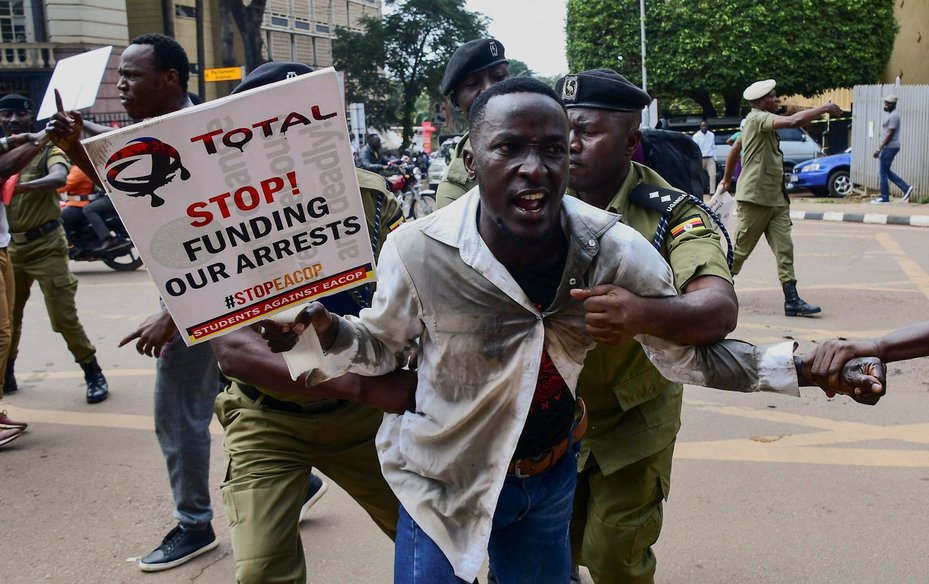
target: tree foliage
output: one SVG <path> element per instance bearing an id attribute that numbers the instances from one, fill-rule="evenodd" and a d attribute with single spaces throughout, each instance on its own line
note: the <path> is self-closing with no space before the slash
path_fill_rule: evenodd
<path id="1" fill-rule="evenodd" d="M 436 94 L 446 63 L 456 48 L 465 42 L 486 34 L 486 25 L 483 16 L 464 9 L 465 0 L 384 0 L 389 9 L 381 19 L 370 17 L 361 19 L 362 33 L 338 29 L 333 46 L 333 54 L 336 68 L 346 73 L 346 95 L 350 102 L 363 102 L 371 125 L 386 127 L 397 121 L 403 126 L 403 147 L 410 145 L 417 98 L 424 92 Z M 393 95 L 400 97 L 395 105 L 390 100 Z"/>
<path id="2" fill-rule="evenodd" d="M 737 115 L 743 89 L 754 80 L 776 78 L 779 94 L 814 95 L 830 89 L 876 82 L 889 59 L 897 29 L 893 11 L 893 0 L 794 0 L 790 2 L 757 2 L 753 0 L 646 0 L 646 22 L 648 90 L 654 95 L 665 97 L 689 97 L 702 106 L 705 115 L 716 115 L 710 99 L 711 94 L 723 94 L 727 115 Z M 572 71 L 601 67 L 615 68 L 636 83 L 642 83 L 638 0 L 567 0 L 567 56 Z"/>

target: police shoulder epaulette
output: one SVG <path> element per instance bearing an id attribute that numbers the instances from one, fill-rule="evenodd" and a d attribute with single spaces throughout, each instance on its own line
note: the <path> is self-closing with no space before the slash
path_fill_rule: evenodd
<path id="1" fill-rule="evenodd" d="M 384 192 L 386 194 L 390 192 L 385 178 L 379 174 L 359 168 L 355 168 L 360 188 L 364 188 L 376 190 Z"/>
<path id="2" fill-rule="evenodd" d="M 655 210 L 662 214 L 664 214 L 672 210 L 676 204 L 687 197 L 686 193 L 675 189 L 658 186 L 643 183 L 634 188 L 630 194 L 629 198 L 631 202 L 640 206 Z"/>

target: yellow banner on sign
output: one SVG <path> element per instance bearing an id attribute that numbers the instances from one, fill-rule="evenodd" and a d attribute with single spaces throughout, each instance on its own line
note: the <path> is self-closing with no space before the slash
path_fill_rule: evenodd
<path id="1" fill-rule="evenodd" d="M 242 79 L 242 67 L 227 67 L 225 68 L 209 68 L 204 70 L 204 80 L 208 82 L 214 82 L 236 80 Z"/>

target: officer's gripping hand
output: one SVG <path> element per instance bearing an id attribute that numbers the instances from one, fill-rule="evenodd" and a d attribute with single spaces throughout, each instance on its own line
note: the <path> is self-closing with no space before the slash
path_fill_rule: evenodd
<path id="1" fill-rule="evenodd" d="M 858 357 L 842 361 L 838 375 L 825 375 L 813 372 L 813 353 L 802 358 L 802 373 L 806 380 L 820 387 L 829 397 L 833 397 L 837 394 L 847 395 L 857 402 L 866 405 L 875 405 L 886 392 L 886 367 L 877 357 Z"/>
<path id="2" fill-rule="evenodd" d="M 273 352 L 283 352 L 291 350 L 296 344 L 299 337 L 309 325 L 313 327 L 319 339 L 321 347 L 325 350 L 331 346 L 338 332 L 338 320 L 321 304 L 316 301 L 307 305 L 296 317 L 293 323 L 283 324 L 269 320 L 261 321 L 259 331 Z"/>
<path id="3" fill-rule="evenodd" d="M 857 357 L 879 356 L 879 348 L 873 340 L 828 340 L 819 345 L 813 353 L 804 358 L 811 360 L 807 374 L 811 381 L 823 388 L 839 388 L 843 367 L 851 360 Z"/>
<path id="4" fill-rule="evenodd" d="M 646 316 L 645 303 L 644 299 L 621 287 L 610 285 L 600 285 L 590 289 L 572 289 L 570 292 L 573 298 L 582 301 L 586 313 L 585 320 L 587 333 L 598 343 L 618 345 L 645 331 L 643 320 Z"/>

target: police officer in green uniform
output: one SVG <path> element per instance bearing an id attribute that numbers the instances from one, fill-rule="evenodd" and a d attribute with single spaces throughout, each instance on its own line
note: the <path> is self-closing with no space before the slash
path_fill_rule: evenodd
<path id="1" fill-rule="evenodd" d="M 473 101 L 485 90 L 494 84 L 509 78 L 508 62 L 505 56 L 504 47 L 498 40 L 491 38 L 468 41 L 457 49 L 448 62 L 440 87 L 442 95 L 447 96 L 454 107 L 467 118 Z M 456 146 L 450 163 L 445 175 L 437 187 L 436 198 L 437 207 L 441 208 L 457 199 L 477 185 L 476 178 L 469 178 L 462 159 L 462 152 L 469 146 L 468 133 L 466 132 Z"/>
<path id="2" fill-rule="evenodd" d="M 50 144 L 44 146 L 31 162 L 22 170 L 7 212 L 12 240 L 9 249 L 15 284 L 15 299 L 13 311 L 13 331 L 10 351 L 5 373 L 5 391 L 10 394 L 17 389 L 14 366 L 22 333 L 24 309 L 33 283 L 37 281 L 44 297 L 52 329 L 61 334 L 77 363 L 82 367 L 87 386 L 85 399 L 89 403 L 98 403 L 108 398 L 108 385 L 95 356 L 95 348 L 87 336 L 78 318 L 75 300 L 78 281 L 68 268 L 68 244 L 60 221 L 61 211 L 57 189 L 65 184 L 70 165 L 69 160 L 60 149 Z M 33 122 L 32 104 L 29 99 L 13 94 L 0 98 L 0 124 L 6 136 L 30 132 Z"/>
<path id="3" fill-rule="evenodd" d="M 634 228 L 655 246 L 672 268 L 680 297 L 675 299 L 673 310 L 649 310 L 649 300 L 618 289 L 598 298 L 616 330 L 616 346 L 598 345 L 587 357 L 578 384 L 578 394 L 586 402 L 591 425 L 582 443 L 572 528 L 572 547 L 577 561 L 588 567 L 596 584 L 653 582 L 656 562 L 651 546 L 657 541 L 662 523 L 662 501 L 668 497 L 674 443 L 680 426 L 683 386 L 665 380 L 648 360 L 639 344 L 621 335 L 624 322 L 645 322 L 650 334 L 697 346 L 721 340 L 736 327 L 738 304 L 714 219 L 701 201 L 673 188 L 650 168 L 630 161 L 640 139 L 640 112 L 650 101 L 649 95 L 612 70 L 597 69 L 563 77 L 555 85 L 567 108 L 571 124 L 569 185 L 574 195 L 589 203 L 617 214 L 620 221 Z"/>
<path id="4" fill-rule="evenodd" d="M 791 238 L 790 201 L 784 183 L 783 158 L 776 130 L 803 125 L 826 114 L 839 115 L 842 109 L 830 103 L 788 116 L 776 115 L 778 104 L 774 79 L 755 82 L 742 93 L 752 107 L 739 138 L 733 146 L 728 157 L 722 183 L 724 189 L 728 190 L 736 163 L 741 152 L 742 168 L 736 191 L 736 221 L 735 248 L 732 274 L 736 276 L 763 234 L 777 259 L 778 277 L 784 291 L 786 316 L 806 316 L 822 312 L 820 307 L 810 305 L 800 298 L 797 291 L 793 257 L 793 243 Z"/>
<path id="5" fill-rule="evenodd" d="M 216 399 L 216 414 L 225 431 L 223 445 L 229 460 L 222 487 L 236 566 L 237 583 L 284 582 L 298 584 L 306 582 L 306 565 L 298 524 L 311 470 L 315 467 L 336 482 L 366 510 L 382 531 L 394 537 L 400 504 L 381 475 L 374 439 L 383 417 L 381 410 L 359 402 L 370 403 L 370 398 L 380 398 L 376 405 L 388 411 L 403 411 L 416 383 L 415 372 L 401 370 L 375 379 L 349 375 L 307 389 L 303 378 L 293 382 L 282 356 L 271 353 L 259 335 L 252 329 L 242 329 L 209 342 L 223 373 L 234 381 Z M 403 221 L 399 202 L 389 191 L 383 176 L 361 169 L 356 169 L 373 252 L 376 258 L 387 235 Z M 301 63 L 275 62 L 259 66 L 236 88 L 235 93 L 312 71 Z M 355 314 L 369 304 L 374 289 L 367 286 L 321 299 L 329 309 L 340 314 Z"/>

